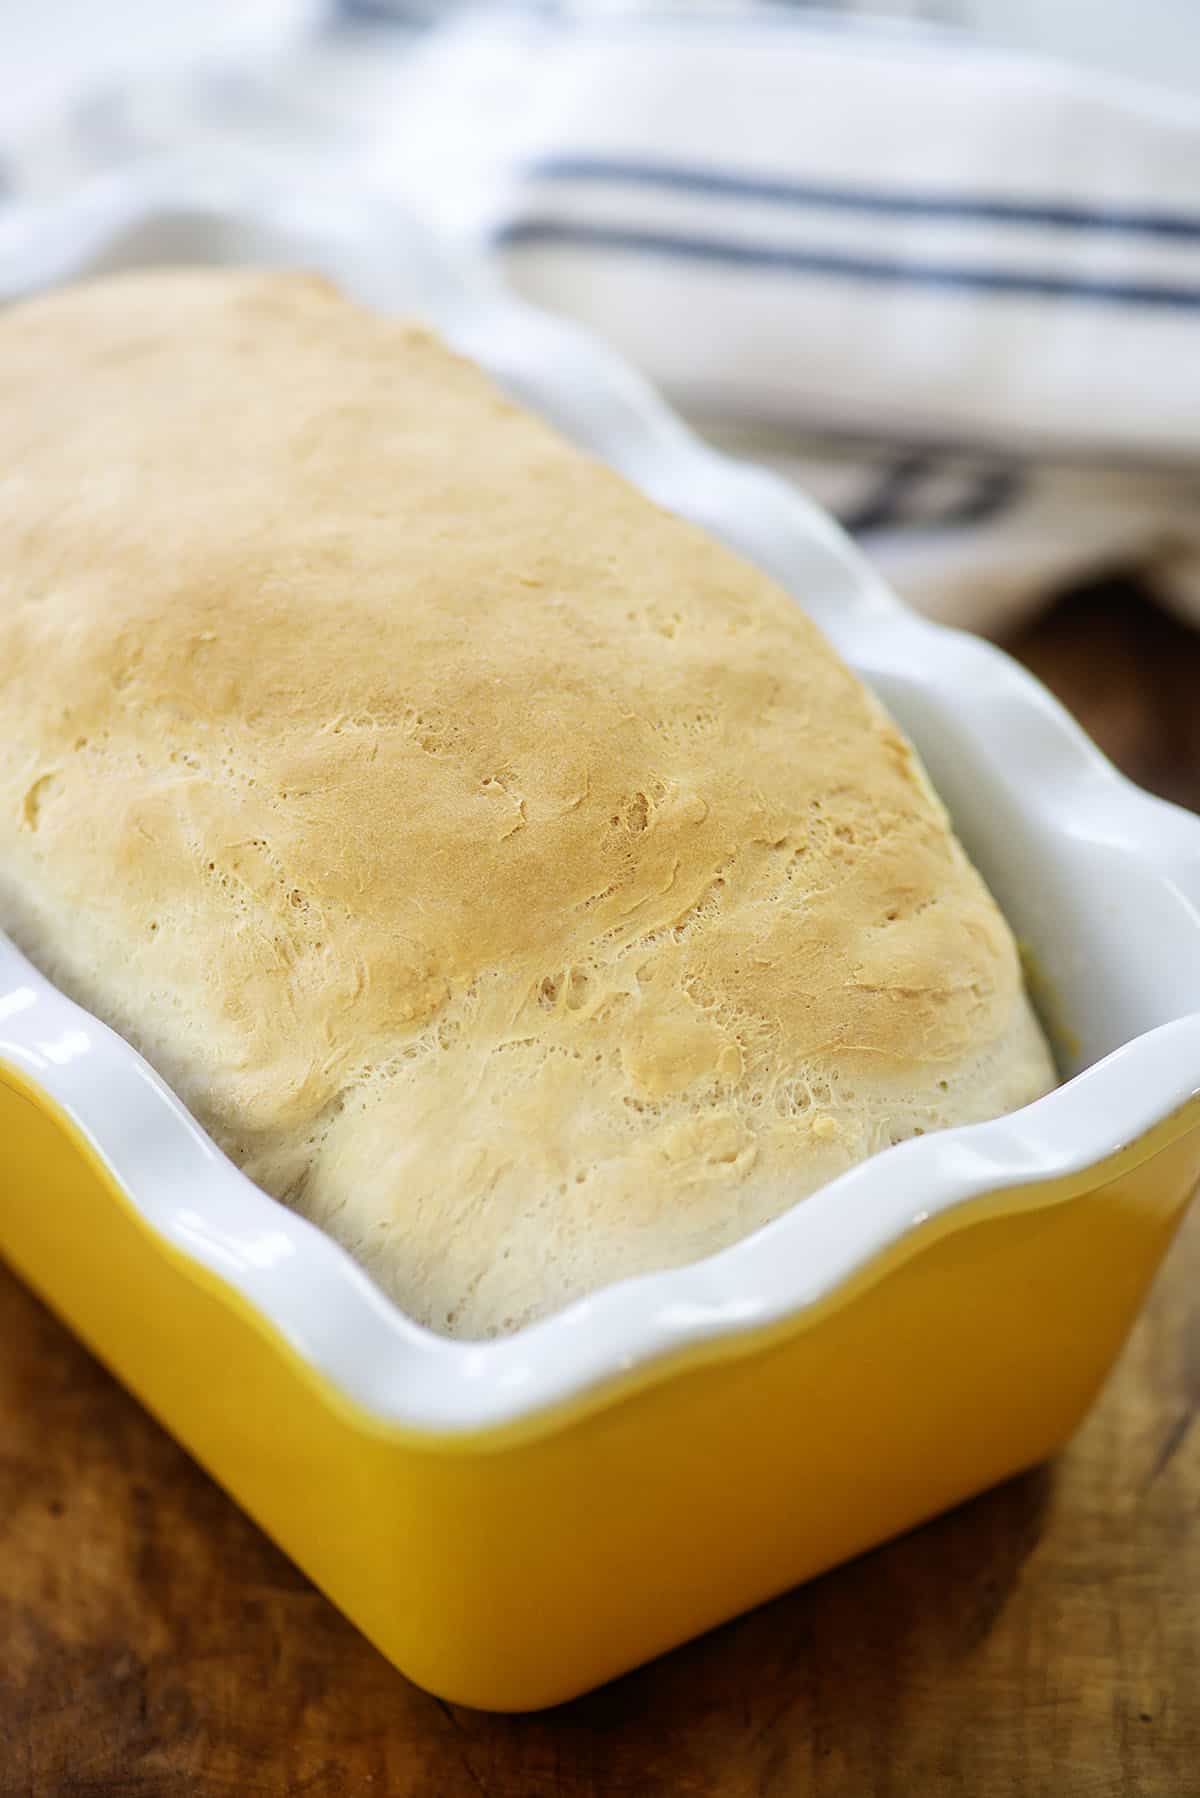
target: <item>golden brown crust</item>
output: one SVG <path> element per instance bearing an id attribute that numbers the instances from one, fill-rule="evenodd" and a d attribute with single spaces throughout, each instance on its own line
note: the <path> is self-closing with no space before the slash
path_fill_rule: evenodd
<path id="1" fill-rule="evenodd" d="M 620 1273 L 678 1262 L 736 1237 L 893 1136 L 1004 1110 L 1046 1089 L 1051 1065 L 1025 1001 L 1011 933 L 950 832 L 906 741 L 783 591 L 690 525 L 664 514 L 516 407 L 422 330 L 373 318 L 307 276 L 177 271 L 121 277 L 20 306 L 0 321 L 0 736 L 0 918 L 58 980 L 137 1042 L 253 1177 L 329 1223 L 419 1318 L 464 1333 L 508 1327 Z"/>

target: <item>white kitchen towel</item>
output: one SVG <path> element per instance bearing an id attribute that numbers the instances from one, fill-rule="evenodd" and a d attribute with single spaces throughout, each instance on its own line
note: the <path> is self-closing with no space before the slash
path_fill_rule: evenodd
<path id="1" fill-rule="evenodd" d="M 1138 566 L 1170 597 L 1194 603 L 1200 539 L 1200 110 L 1185 100 L 1063 65 L 993 51 L 946 33 L 820 28 L 802 17 L 761 10 L 739 16 L 635 17 L 543 25 L 518 142 L 508 147 L 515 178 L 488 218 L 488 239 L 522 291 L 593 324 L 637 362 L 709 433 L 772 462 L 829 501 L 906 593 L 937 614 L 997 629 L 1067 579 L 1116 565 Z"/>
<path id="2" fill-rule="evenodd" d="M 999 630 L 1071 579 L 1111 569 L 1136 569 L 1168 600 L 1200 619 L 1200 107 L 1182 96 L 985 45 L 965 35 L 751 4 L 733 8 L 476 10 L 418 38 L 408 10 L 384 0 L 346 0 L 338 23 L 286 57 L 176 89 L 114 91 L 11 165 L 34 180 L 49 151 L 93 165 L 203 137 L 276 151 L 324 136 L 421 207 L 442 230 L 490 253 L 524 293 L 589 323 L 637 362 L 705 433 L 783 470 L 833 507 L 905 595 L 942 617 Z"/>

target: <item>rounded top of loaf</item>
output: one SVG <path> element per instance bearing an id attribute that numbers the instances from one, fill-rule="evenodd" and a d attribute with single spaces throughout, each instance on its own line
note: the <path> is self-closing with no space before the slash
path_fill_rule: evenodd
<path id="1" fill-rule="evenodd" d="M 617 1275 L 686 1260 L 741 1235 L 862 1156 L 904 1135 L 999 1112 L 1043 1092 L 1053 1078 L 1006 923 L 952 833 L 908 742 L 794 602 L 769 578 L 557 437 L 421 328 L 372 316 L 310 276 L 173 270 L 112 278 L 18 306 L 0 320 L 0 860 L 0 916 L 52 974 L 137 1043 L 252 1176 L 328 1223 L 419 1319 L 468 1334 L 511 1327 Z"/>

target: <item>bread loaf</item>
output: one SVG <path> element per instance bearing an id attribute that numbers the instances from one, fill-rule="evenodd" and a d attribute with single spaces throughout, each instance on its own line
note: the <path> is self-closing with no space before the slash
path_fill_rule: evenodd
<path id="1" fill-rule="evenodd" d="M 505 1332 L 621 1275 L 682 1264 L 740 1238 L 866 1156 L 905 1137 L 1001 1113 L 1044 1093 L 1054 1078 L 1007 925 L 956 839 L 910 745 L 793 600 L 768 578 L 561 440 L 421 328 L 372 316 L 307 275 L 183 270 L 106 278 L 15 307 L 0 322 L 0 924 L 58 984 L 136 1045 L 251 1178 L 331 1231 L 414 1318 L 460 1336 Z"/>

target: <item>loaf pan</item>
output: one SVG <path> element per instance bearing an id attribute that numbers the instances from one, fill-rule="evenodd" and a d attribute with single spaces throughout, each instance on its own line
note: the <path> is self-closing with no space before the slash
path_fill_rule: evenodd
<path id="1" fill-rule="evenodd" d="M 873 1157 L 746 1240 L 697 1265 L 618 1283 L 507 1339 L 483 1343 L 439 1339 L 402 1315 L 330 1239 L 248 1183 L 128 1045 L 61 995 L 0 936 L 0 1252 L 400 1670 L 444 1699 L 506 1711 L 548 1706 L 585 1690 L 1056 1452 L 1078 1425 L 1113 1363 L 1200 1175 L 1200 823 L 1121 779 L 1039 684 L 991 646 L 920 620 L 892 598 L 831 521 L 787 487 L 702 448 L 630 370 L 573 329 L 512 300 L 373 195 L 294 172 L 285 193 L 273 179 L 181 167 L 96 188 L 52 212 L 9 211 L 0 232 L 0 298 L 109 268 L 164 261 L 299 264 L 324 270 L 369 304 L 420 314 L 515 393 L 666 505 L 700 521 L 784 582 L 915 739 L 965 842 L 1026 947 L 1065 1083 L 1018 1114 L 909 1141 Z"/>

